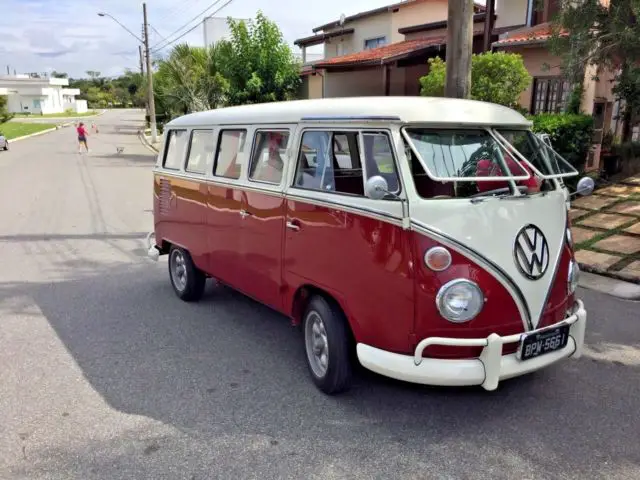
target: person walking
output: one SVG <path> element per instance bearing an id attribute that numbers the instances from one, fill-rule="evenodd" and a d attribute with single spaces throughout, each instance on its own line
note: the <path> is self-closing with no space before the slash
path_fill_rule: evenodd
<path id="1" fill-rule="evenodd" d="M 78 140 L 78 152 L 80 155 L 82 147 L 83 146 L 84 146 L 87 153 L 89 152 L 87 141 L 88 132 L 86 130 L 83 122 L 80 122 L 76 130 L 77 130 Z"/>

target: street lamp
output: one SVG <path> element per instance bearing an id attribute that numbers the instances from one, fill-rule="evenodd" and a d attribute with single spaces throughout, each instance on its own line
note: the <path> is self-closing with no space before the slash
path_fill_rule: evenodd
<path id="1" fill-rule="evenodd" d="M 145 43 L 143 39 L 140 38 L 132 32 L 125 26 L 114 17 L 111 15 L 107 13 L 103 12 L 98 12 L 97 15 L 101 17 L 109 17 L 119 25 L 131 35 L 138 41 L 143 44 Z"/>
<path id="2" fill-rule="evenodd" d="M 103 17 L 109 17 L 119 25 L 131 35 L 139 42 L 144 45 L 147 65 L 148 100 L 151 135 L 152 144 L 157 142 L 157 132 L 153 86 L 152 64 L 150 56 L 149 47 L 148 27 L 147 16 L 146 3 L 143 3 L 144 33 L 144 39 L 141 39 L 120 22 L 116 18 L 109 14 L 104 12 L 97 12 L 98 16 Z"/>

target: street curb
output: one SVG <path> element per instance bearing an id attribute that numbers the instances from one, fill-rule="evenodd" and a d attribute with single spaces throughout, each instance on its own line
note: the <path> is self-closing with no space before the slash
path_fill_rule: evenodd
<path id="1" fill-rule="evenodd" d="M 626 281 L 582 270 L 580 274 L 579 286 L 590 290 L 594 290 L 603 293 L 625 300 L 640 301 L 640 285 Z"/>
<path id="2" fill-rule="evenodd" d="M 156 155 L 160 152 L 156 149 L 147 139 L 142 130 L 141 129 L 138 133 L 138 137 L 142 145 L 150 151 Z"/>
<path id="3" fill-rule="evenodd" d="M 59 129 L 67 127 L 67 126 L 71 125 L 71 123 L 67 123 L 65 124 L 57 125 L 56 127 L 44 130 L 27 135 L 10 139 L 9 138 L 9 143 L 11 144 L 17 141 L 25 140 L 26 139 L 59 130 Z"/>

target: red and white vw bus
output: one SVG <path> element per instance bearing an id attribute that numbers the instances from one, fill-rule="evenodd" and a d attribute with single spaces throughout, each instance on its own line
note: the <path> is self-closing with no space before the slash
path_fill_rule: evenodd
<path id="1" fill-rule="evenodd" d="M 443 386 L 478 385 L 492 391 L 501 380 L 535 371 L 564 359 L 582 355 L 587 312 L 576 294 L 578 267 L 573 253 L 563 178 L 578 174 L 570 165 L 530 131 L 530 122 L 512 109 L 484 102 L 439 98 L 367 97 L 296 101 L 227 108 L 186 115 L 166 124 L 164 146 L 154 171 L 154 230 L 150 235 L 149 256 L 168 255 L 169 276 L 177 296 L 186 301 L 199 300 L 209 276 L 286 315 L 302 327 L 309 370 L 315 385 L 328 394 L 349 388 L 353 357 L 373 372 L 411 382 Z M 578 193 L 589 193 L 594 183 L 583 178 Z"/>

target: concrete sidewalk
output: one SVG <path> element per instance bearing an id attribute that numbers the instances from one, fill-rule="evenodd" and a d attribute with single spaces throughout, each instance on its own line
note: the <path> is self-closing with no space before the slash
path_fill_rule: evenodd
<path id="1" fill-rule="evenodd" d="M 570 211 L 573 239 L 576 246 L 576 257 L 582 270 L 640 284 L 640 173 L 617 183 L 595 191 L 593 195 L 575 200 Z"/>

